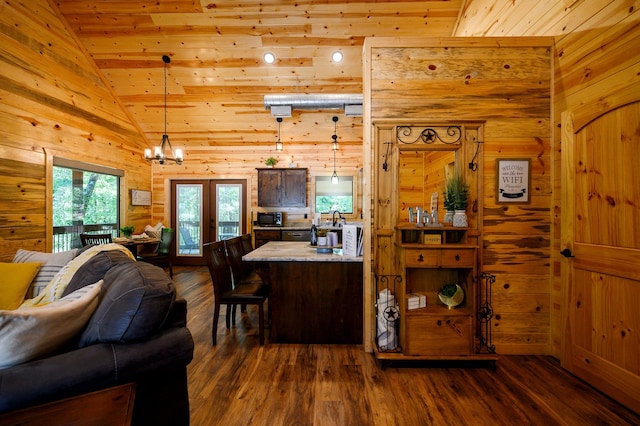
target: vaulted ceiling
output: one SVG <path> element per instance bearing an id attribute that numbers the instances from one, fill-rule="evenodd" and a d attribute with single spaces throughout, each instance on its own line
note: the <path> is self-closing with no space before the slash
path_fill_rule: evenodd
<path id="1" fill-rule="evenodd" d="M 547 35 L 555 31 L 565 31 L 572 5 L 583 1 L 504 2 L 495 0 L 373 1 L 328 0 L 246 0 L 242 1 L 190 0 L 153 1 L 57 0 L 55 4 L 66 22 L 132 119 L 151 144 L 156 144 L 164 130 L 164 104 L 163 55 L 171 56 L 167 80 L 168 100 L 167 124 L 173 139 L 189 146 L 231 145 L 246 142 L 270 144 L 274 139 L 273 120 L 264 108 L 263 97 L 267 94 L 324 93 L 362 93 L 362 47 L 365 37 L 429 37 L 505 35 Z M 313 129 L 298 126 L 298 134 L 290 137 L 304 139 Z M 262 59 L 266 51 L 276 55 L 276 63 L 266 64 Z M 332 62 L 331 53 L 338 50 L 344 54 L 344 60 L 339 63 Z M 331 124 L 328 116 L 320 119 L 327 127 Z"/>
<path id="2" fill-rule="evenodd" d="M 151 143 L 157 143 L 163 131 L 164 80 L 162 54 L 171 56 L 167 79 L 168 91 L 168 127 L 173 139 L 183 141 L 187 145 L 238 142 L 238 129 L 254 128 L 253 138 L 273 142 L 273 131 L 264 132 L 261 126 L 255 126 L 255 113 L 271 118 L 263 103 L 264 94 L 299 93 L 362 93 L 362 74 L 361 55 L 364 38 L 370 36 L 451 36 L 463 1 L 421 1 L 355 2 L 344 0 L 306 0 L 292 1 L 270 0 L 225 1 L 205 0 L 139 1 L 58 0 L 56 4 L 67 23 L 135 122 Z M 268 51 L 276 54 L 276 62 L 270 65 L 263 62 L 263 54 Z M 330 56 L 336 49 L 344 54 L 342 63 L 334 63 Z"/>

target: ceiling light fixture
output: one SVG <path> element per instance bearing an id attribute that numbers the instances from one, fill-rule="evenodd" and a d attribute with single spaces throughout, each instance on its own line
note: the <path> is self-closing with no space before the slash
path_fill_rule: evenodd
<path id="1" fill-rule="evenodd" d="M 333 141 L 332 144 L 332 148 L 334 151 L 338 150 L 337 131 L 336 133 L 338 117 L 334 115 L 332 119 L 334 123 L 334 134 L 332 137 Z"/>
<path id="2" fill-rule="evenodd" d="M 283 151 L 283 143 L 281 142 L 280 135 L 280 130 L 282 119 L 283 121 L 282 117 L 277 117 L 278 127 L 278 135 L 276 145 L 276 151 Z"/>
<path id="3" fill-rule="evenodd" d="M 332 60 L 337 63 L 341 62 L 343 58 L 343 55 L 341 51 L 336 51 L 332 53 Z"/>
<path id="4" fill-rule="evenodd" d="M 153 156 L 151 149 L 147 148 L 144 151 L 144 157 L 148 162 L 157 161 L 161 164 L 163 164 L 167 161 L 173 161 L 180 165 L 183 163 L 183 154 L 181 149 L 174 150 L 168 137 L 166 128 L 167 124 L 167 70 L 166 72 L 167 65 L 171 60 L 169 56 L 163 54 L 162 59 L 164 63 L 164 133 L 161 142 L 159 146 L 154 147 Z M 165 153 L 167 148 L 169 149 L 171 157 L 168 157 Z"/>
<path id="5" fill-rule="evenodd" d="M 338 117 L 334 116 L 332 119 L 334 123 L 334 135 L 332 135 L 333 142 L 332 143 L 333 147 L 334 164 L 334 168 L 333 173 L 331 177 L 331 183 L 334 184 L 338 184 L 339 182 L 339 178 L 336 171 L 336 151 L 338 150 L 337 133 L 337 125 Z"/>
<path id="6" fill-rule="evenodd" d="M 276 59 L 274 54 L 270 52 L 266 52 L 263 56 L 264 61 L 268 64 L 271 64 L 275 62 L 275 58 Z"/>

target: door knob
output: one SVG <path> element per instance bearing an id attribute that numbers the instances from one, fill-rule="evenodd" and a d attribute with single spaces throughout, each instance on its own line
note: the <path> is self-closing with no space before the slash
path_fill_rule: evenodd
<path id="1" fill-rule="evenodd" d="M 572 258 L 576 256 L 573 256 L 572 252 L 569 248 L 565 248 L 559 253 L 563 256 L 567 258 Z"/>

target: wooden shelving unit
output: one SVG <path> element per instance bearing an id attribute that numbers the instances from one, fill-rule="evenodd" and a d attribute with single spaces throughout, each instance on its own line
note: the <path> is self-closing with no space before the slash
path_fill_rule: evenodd
<path id="1" fill-rule="evenodd" d="M 376 121 L 374 131 L 377 165 L 380 169 L 374 192 L 376 197 L 373 240 L 376 284 L 374 306 L 376 330 L 374 353 L 379 361 L 438 360 L 473 360 L 494 361 L 498 359 L 490 340 L 491 306 L 486 301 L 486 281 L 482 272 L 482 167 L 466 167 L 477 160 L 483 133 L 483 122 L 435 123 L 391 119 Z M 442 190 L 449 177 L 461 175 L 468 190 L 468 227 L 454 227 L 450 224 L 417 224 L 409 213 L 409 207 L 443 211 Z M 446 284 L 456 284 L 462 288 L 464 297 L 458 306 L 450 308 L 440 301 L 438 294 Z M 415 294 L 426 297 L 426 307 L 409 305 L 409 299 L 415 300 Z"/>

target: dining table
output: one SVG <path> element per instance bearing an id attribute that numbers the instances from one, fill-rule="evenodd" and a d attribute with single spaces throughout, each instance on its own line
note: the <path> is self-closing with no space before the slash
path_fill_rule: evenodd
<path id="1" fill-rule="evenodd" d="M 154 252 L 157 248 L 161 240 L 159 238 L 143 237 L 122 237 L 114 238 L 112 242 L 122 245 L 131 251 L 134 256 L 144 253 Z"/>

